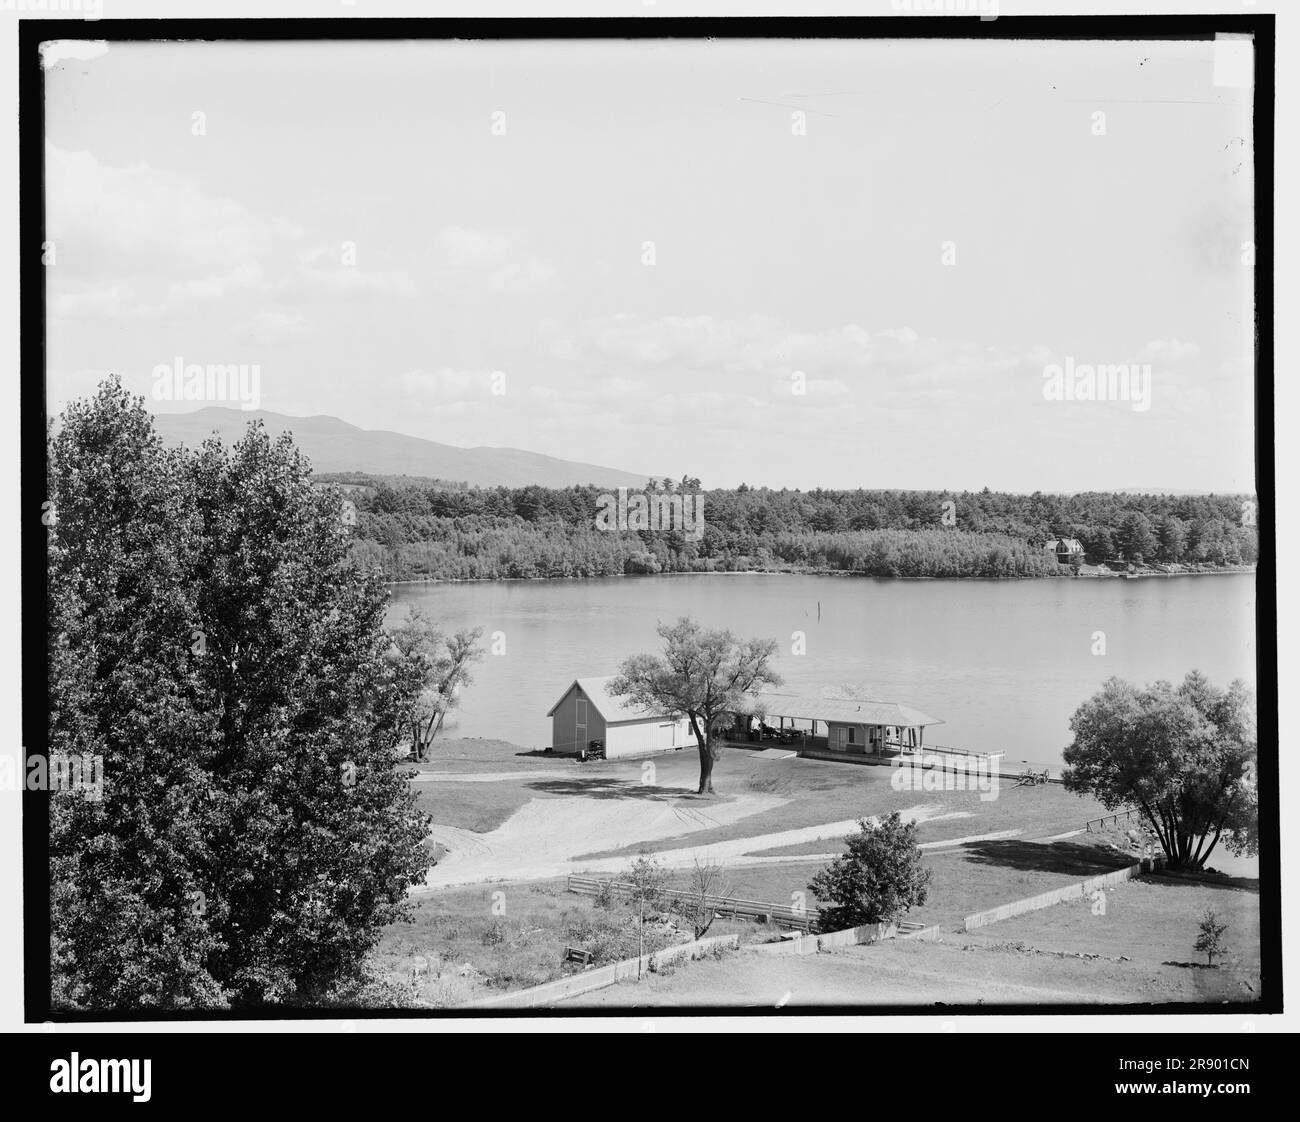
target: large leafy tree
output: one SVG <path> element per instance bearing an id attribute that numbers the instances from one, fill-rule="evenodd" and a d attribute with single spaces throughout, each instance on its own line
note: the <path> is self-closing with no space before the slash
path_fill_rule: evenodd
<path id="1" fill-rule="evenodd" d="M 628 696 L 632 702 L 653 711 L 688 719 L 697 743 L 700 763 L 699 794 L 713 793 L 712 771 L 723 744 L 715 734 L 720 724 L 745 711 L 746 705 L 766 685 L 780 685 L 781 679 L 770 666 L 776 650 L 775 640 L 740 640 L 729 630 L 706 630 L 687 617 L 671 625 L 661 624 L 656 631 L 665 643 L 664 655 L 639 654 L 626 660 L 609 689 L 614 694 Z"/>
<path id="2" fill-rule="evenodd" d="M 1226 689 L 1215 688 L 1201 673 L 1193 671 L 1177 687 L 1162 681 L 1142 690 L 1121 679 L 1111 677 L 1097 694 L 1080 706 L 1071 719 L 1074 742 L 1065 749 L 1063 781 L 1067 789 L 1093 795 L 1109 809 L 1137 806 L 1156 834 L 1172 866 L 1193 869 L 1202 868 L 1220 840 L 1234 853 L 1256 853 L 1258 844 L 1257 749 L 1253 702 L 1243 682 L 1235 681 Z"/>
<path id="3" fill-rule="evenodd" d="M 1157 531 L 1158 539 L 1158 553 L 1161 560 L 1168 562 L 1179 562 L 1184 555 L 1186 548 L 1186 524 L 1174 515 L 1167 515 L 1160 520 Z"/>
<path id="4" fill-rule="evenodd" d="M 1159 548 L 1159 541 L 1146 515 L 1140 512 L 1133 512 L 1124 516 L 1116 532 L 1115 539 L 1116 545 L 1126 561 L 1137 563 L 1153 560 Z"/>
<path id="5" fill-rule="evenodd" d="M 817 927 L 823 933 L 871 924 L 891 922 L 911 908 L 925 904 L 931 872 L 922 865 L 922 855 L 916 840 L 916 823 L 903 823 L 897 811 L 878 821 L 860 819 L 858 832 L 846 838 L 846 852 L 810 880 L 808 888 L 821 903 Z"/>
<path id="6" fill-rule="evenodd" d="M 445 636 L 418 606 L 412 604 L 401 623 L 389 631 L 393 646 L 400 656 L 413 662 L 421 673 L 423 685 L 411 714 L 409 728 L 413 756 L 418 762 L 426 759 L 449 711 L 457 705 L 462 689 L 472 684 L 471 666 L 483 656 L 479 643 L 483 628 L 463 629 Z"/>
<path id="7" fill-rule="evenodd" d="M 308 466 L 285 436 L 273 442 L 257 424 L 230 450 L 213 440 L 196 453 L 162 449 L 142 400 L 132 398 L 113 380 L 91 400 L 72 404 L 49 439 L 49 470 L 55 521 L 49 544 L 50 752 L 102 755 L 106 780 L 101 798 L 70 791 L 52 799 L 51 830 L 53 960 L 58 1000 L 93 1009 L 219 1007 L 322 1000 L 347 988 L 384 925 L 404 913 L 406 888 L 423 876 L 426 825 L 397 761 L 397 740 L 421 688 L 418 665 L 385 657 L 389 642 L 382 629 L 386 595 L 378 574 L 362 572 L 348 559 L 351 532 L 339 492 L 312 487 Z"/>

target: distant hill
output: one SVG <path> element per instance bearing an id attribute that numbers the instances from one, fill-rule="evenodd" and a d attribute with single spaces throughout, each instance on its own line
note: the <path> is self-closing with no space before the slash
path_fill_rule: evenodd
<path id="1" fill-rule="evenodd" d="M 331 416 L 294 417 L 261 410 L 250 411 L 214 406 L 187 413 L 154 414 L 155 427 L 166 444 L 195 447 L 215 432 L 228 444 L 242 436 L 249 422 L 259 418 L 273 437 L 287 430 L 311 462 L 314 473 L 362 472 L 374 475 L 402 475 L 428 477 L 486 487 L 495 486 L 519 487 L 535 484 L 552 489 L 586 483 L 606 487 L 644 488 L 648 475 L 560 459 L 518 449 L 485 447 L 461 448 L 388 431 L 362 429 Z"/>

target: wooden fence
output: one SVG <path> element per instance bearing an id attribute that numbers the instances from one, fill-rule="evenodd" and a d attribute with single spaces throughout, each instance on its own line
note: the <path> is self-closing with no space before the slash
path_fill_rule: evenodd
<path id="1" fill-rule="evenodd" d="M 1132 808 L 1127 810 L 1088 821 L 1085 825 L 1086 832 L 1093 832 L 1094 826 L 1098 832 L 1104 829 L 1108 823 L 1118 824 L 1120 820 L 1126 820 L 1142 812 L 1137 808 Z"/>
<path id="2" fill-rule="evenodd" d="M 769 943 L 745 945 L 744 951 L 768 955 L 810 955 L 840 947 L 870 944 L 896 936 L 897 930 L 894 925 L 874 924 L 823 934 L 804 934 L 780 939 Z"/>
<path id="3" fill-rule="evenodd" d="M 819 917 L 817 909 L 706 894 L 703 899 L 704 905 L 723 918 L 749 917 L 808 932 Z M 607 888 L 623 896 L 632 896 L 636 890 L 635 886 L 626 882 L 589 877 L 570 875 L 568 879 L 568 890 L 579 894 L 598 895 Z M 688 890 L 666 889 L 661 892 L 662 896 L 675 902 L 692 902 L 699 899 L 699 894 Z"/>
<path id="4" fill-rule="evenodd" d="M 632 980 L 656 971 L 662 967 L 738 948 L 739 935 L 729 934 L 671 946 L 641 957 L 621 961 L 602 967 L 591 968 L 571 976 L 525 989 L 468 1002 L 461 1008 L 524 1008 L 549 1006 L 574 997 L 611 986 L 621 981 Z"/>
<path id="5" fill-rule="evenodd" d="M 1137 864 L 1000 906 L 996 908 L 965 917 L 963 929 L 967 932 L 1014 916 L 1056 905 L 1065 901 L 1091 897 L 1094 892 L 1126 881 L 1136 876 L 1158 871 L 1164 864 L 1164 857 L 1144 858 Z"/>

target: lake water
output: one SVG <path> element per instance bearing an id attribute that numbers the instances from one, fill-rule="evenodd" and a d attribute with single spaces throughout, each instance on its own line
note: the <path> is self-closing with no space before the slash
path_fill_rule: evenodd
<path id="1" fill-rule="evenodd" d="M 853 684 L 860 696 L 909 704 L 946 723 L 926 731 L 926 742 L 985 751 L 1005 750 L 1008 763 L 1059 764 L 1072 712 L 1113 674 L 1142 684 L 1199 669 L 1219 686 L 1238 676 L 1255 687 L 1255 577 L 1247 574 L 1137 580 L 913 581 L 803 575 L 706 574 L 558 581 L 394 585 L 389 618 L 394 621 L 415 601 L 445 630 L 482 626 L 486 645 L 495 631 L 504 638 L 504 654 L 486 654 L 444 734 L 502 738 L 530 748 L 549 744 L 550 726 L 546 713 L 575 677 L 610 675 L 629 654 L 660 651 L 656 625 L 686 615 L 711 628 L 728 627 L 742 637 L 768 637 L 780 643 L 775 664 L 790 691 L 816 693 L 824 684 Z M 793 655 L 794 632 L 804 633 L 805 654 Z M 1105 654 L 1093 654 L 1098 632 L 1104 633 Z"/>

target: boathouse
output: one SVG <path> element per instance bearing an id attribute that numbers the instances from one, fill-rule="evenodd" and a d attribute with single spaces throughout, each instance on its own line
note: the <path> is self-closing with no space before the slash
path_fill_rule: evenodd
<path id="1" fill-rule="evenodd" d="M 685 718 L 645 711 L 633 705 L 628 698 L 611 694 L 608 688 L 614 676 L 575 679 L 546 714 L 552 721 L 551 748 L 555 751 L 572 752 L 594 740 L 602 741 L 607 758 L 624 757 L 687 747 L 695 743 Z"/>
<path id="2" fill-rule="evenodd" d="M 944 722 L 909 706 L 893 702 L 846 696 L 828 690 L 824 694 L 810 695 L 765 691 L 749 702 L 732 736 L 752 741 L 757 738 L 795 746 L 803 753 L 821 753 L 884 757 L 923 752 L 925 728 Z"/>

